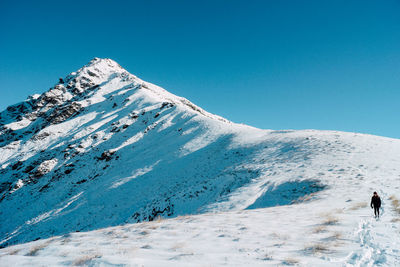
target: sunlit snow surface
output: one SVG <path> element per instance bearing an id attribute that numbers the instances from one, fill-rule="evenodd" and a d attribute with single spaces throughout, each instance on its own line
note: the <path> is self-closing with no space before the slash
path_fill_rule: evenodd
<path id="1" fill-rule="evenodd" d="M 306 266 L 400 266 L 400 140 L 361 134 L 326 131 L 280 131 L 262 130 L 233 123 L 205 111 L 184 99 L 173 95 L 128 73 L 112 60 L 96 59 L 41 96 L 36 95 L 2 112 L 0 119 L 0 190 L 0 245 L 0 266 L 50 266 L 73 265 L 106 266 L 219 266 L 295 265 Z M 373 191 L 378 191 L 383 201 L 380 220 L 373 218 L 369 203 Z"/>

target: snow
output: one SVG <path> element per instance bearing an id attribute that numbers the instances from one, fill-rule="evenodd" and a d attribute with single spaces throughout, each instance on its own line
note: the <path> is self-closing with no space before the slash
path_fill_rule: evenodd
<path id="1" fill-rule="evenodd" d="M 31 121 L 26 118 L 24 118 L 20 121 L 17 121 L 4 126 L 4 127 L 8 128 L 12 130 L 19 130 L 24 128 L 30 125 Z"/>
<path id="2" fill-rule="evenodd" d="M 147 173 L 153 170 L 154 166 L 158 164 L 159 162 L 159 161 L 149 166 L 147 166 L 141 169 L 136 170 L 131 173 L 131 176 L 125 177 L 121 179 L 116 181 L 110 188 L 113 189 L 123 185 L 124 184 L 138 177 L 142 176 Z"/>
<path id="3" fill-rule="evenodd" d="M 43 95 L 32 97 L 2 112 L 0 118 L 0 245 L 0 266 L 62 266 L 66 265 L 117 266 L 217 266 L 221 265 L 236 266 L 294 265 L 307 266 L 400 266 L 400 140 L 363 134 L 316 130 L 282 131 L 262 130 L 229 121 L 207 112 L 185 99 L 173 95 L 159 87 L 143 81 L 127 72 L 113 60 L 96 58 L 79 70 L 67 76 L 63 85 L 59 84 Z M 383 201 L 381 218 L 374 219 L 368 204 L 373 191 L 378 191 Z M 60 120 L 48 120 L 64 110 L 72 110 Z M 29 118 L 30 123 L 19 123 L 21 118 Z"/>
<path id="4" fill-rule="evenodd" d="M 37 173 L 41 176 L 46 174 L 50 172 L 57 164 L 58 160 L 56 159 L 50 159 L 52 160 L 47 160 L 43 162 L 39 165 L 37 169 Z"/>

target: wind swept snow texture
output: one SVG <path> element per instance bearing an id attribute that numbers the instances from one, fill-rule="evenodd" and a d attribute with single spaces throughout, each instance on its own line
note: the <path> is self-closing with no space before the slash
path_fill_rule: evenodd
<path id="1" fill-rule="evenodd" d="M 185 99 L 171 94 L 130 74 L 112 60 L 95 58 L 87 65 L 69 75 L 45 93 L 29 97 L 26 101 L 9 107 L 0 114 L 0 245 L 0 265 L 136 265 L 202 265 L 206 262 L 212 265 L 250 265 L 281 264 L 349 266 L 399 265 L 400 239 L 399 216 L 395 200 L 400 198 L 400 140 L 353 133 L 308 130 L 300 131 L 270 131 L 233 123 L 207 112 Z M 368 206 L 372 191 L 378 191 L 383 199 L 382 218 L 375 220 Z"/>

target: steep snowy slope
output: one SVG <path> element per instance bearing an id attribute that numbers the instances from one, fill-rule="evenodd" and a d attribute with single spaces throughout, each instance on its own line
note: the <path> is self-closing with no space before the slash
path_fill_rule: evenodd
<path id="1" fill-rule="evenodd" d="M 97 264 L 129 264 L 202 263 L 207 260 L 212 264 L 291 264 L 346 264 L 358 266 L 372 264 L 394 264 L 400 262 L 399 213 L 398 205 L 400 180 L 400 140 L 352 133 L 321 131 L 267 131 L 233 123 L 203 110 L 185 99 L 173 95 L 128 73 L 112 60 L 96 58 L 75 73 L 69 75 L 45 94 L 32 96 L 24 102 L 10 107 L 0 114 L 0 221 L 0 243 L 2 247 L 55 236 L 59 237 L 0 250 L 0 265 L 14 262 L 59 265 L 81 262 Z M 375 190 L 383 194 L 384 212 L 380 222 L 371 219 L 368 204 L 370 193 Z M 181 215 L 192 215 L 153 223 L 130 224 L 162 217 L 176 217 Z M 68 235 L 78 231 L 93 232 Z M 73 247 L 62 245 L 73 241 Z M 220 244 L 211 250 L 210 244 Z"/>
<path id="2" fill-rule="evenodd" d="M 31 97 L 25 102 L 10 107 L 1 114 L 1 146 L 0 150 L 1 179 L 0 218 L 3 223 L 0 231 L 1 245 L 5 246 L 17 242 L 23 242 L 74 231 L 80 231 L 124 223 L 151 220 L 158 216 L 173 216 L 184 214 L 197 213 L 260 175 L 260 170 L 249 163 L 259 149 L 258 144 L 252 144 L 252 138 L 242 142 L 243 134 L 258 137 L 267 133 L 256 129 L 231 123 L 222 118 L 208 113 L 183 98 L 177 97 L 156 86 L 142 81 L 124 70 L 114 61 L 107 59 L 95 59 L 75 73 L 72 73 L 44 94 Z"/>

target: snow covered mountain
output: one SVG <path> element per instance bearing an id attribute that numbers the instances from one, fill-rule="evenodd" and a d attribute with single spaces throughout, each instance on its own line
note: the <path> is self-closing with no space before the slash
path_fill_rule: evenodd
<path id="1" fill-rule="evenodd" d="M 9 107 L 0 114 L 0 246 L 0 263 L 41 264 L 48 261 L 49 265 L 78 264 L 137 264 L 162 265 L 168 262 L 181 264 L 209 262 L 213 265 L 275 264 L 320 264 L 366 266 L 373 264 L 400 264 L 400 206 L 400 140 L 354 133 L 309 130 L 299 131 L 280 131 L 262 130 L 234 123 L 205 111 L 184 98 L 178 97 L 129 73 L 112 60 L 95 58 L 87 65 L 64 78 L 47 92 L 29 97 L 26 101 Z M 384 202 L 382 219 L 378 222 L 371 218 L 368 203 L 371 193 L 376 190 L 381 194 Z M 139 250 L 134 256 L 128 253 L 132 246 L 125 247 L 126 238 Z M 90 242 L 90 250 L 102 243 L 102 253 L 84 252 Z M 79 252 L 63 244 L 73 241 Z M 173 244 L 180 241 L 191 243 L 191 247 Z M 221 244 L 213 250 L 207 250 L 213 244 Z M 37 240 L 32 243 L 10 246 Z M 161 220 L 157 217 L 175 219 Z"/>

